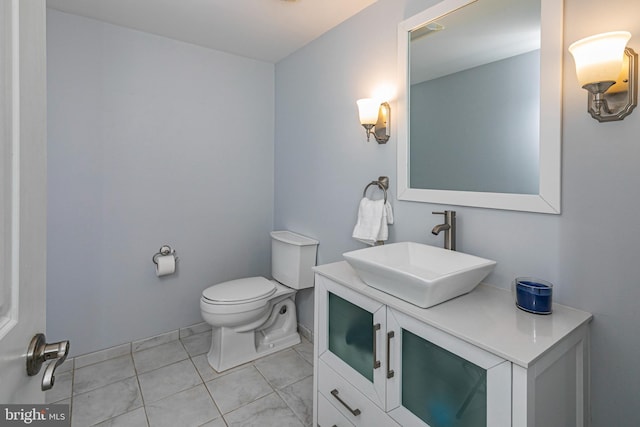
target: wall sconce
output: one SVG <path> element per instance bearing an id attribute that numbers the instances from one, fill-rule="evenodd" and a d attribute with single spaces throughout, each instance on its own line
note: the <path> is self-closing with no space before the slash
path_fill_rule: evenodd
<path id="1" fill-rule="evenodd" d="M 591 36 L 577 41 L 569 46 L 569 50 L 574 58 L 578 80 L 582 87 L 588 91 L 588 110 L 592 117 L 601 122 L 621 120 L 632 112 L 637 103 L 637 68 L 638 56 L 631 48 L 625 47 L 632 34 L 625 31 L 617 31 Z"/>
<path id="2" fill-rule="evenodd" d="M 359 115 L 362 126 L 366 129 L 367 141 L 369 141 L 372 134 L 379 144 L 384 144 L 390 139 L 390 105 L 386 102 L 380 103 L 373 99 L 359 99 L 357 103 L 359 110 Z"/>

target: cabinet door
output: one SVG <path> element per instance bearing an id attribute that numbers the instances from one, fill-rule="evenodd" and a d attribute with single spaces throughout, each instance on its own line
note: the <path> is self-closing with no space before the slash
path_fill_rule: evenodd
<path id="1" fill-rule="evenodd" d="M 392 309 L 387 310 L 388 333 L 394 333 L 389 345 L 390 358 L 389 367 L 395 377 L 388 382 L 387 395 L 387 407 L 392 418 L 404 426 L 455 427 L 508 427 L 511 422 L 511 364 L 505 360 Z"/>
<path id="2" fill-rule="evenodd" d="M 383 356 L 383 338 L 386 328 L 386 309 L 384 305 L 334 283 L 321 276 L 316 276 L 315 294 L 318 311 L 316 330 L 318 337 L 318 356 L 329 366 L 377 405 L 385 410 L 385 383 L 384 370 L 386 366 Z"/>

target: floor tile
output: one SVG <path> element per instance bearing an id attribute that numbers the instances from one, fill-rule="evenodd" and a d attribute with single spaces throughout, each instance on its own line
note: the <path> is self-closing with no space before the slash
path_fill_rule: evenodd
<path id="1" fill-rule="evenodd" d="M 277 392 L 287 405 L 296 415 L 301 420 L 305 426 L 312 426 L 313 410 L 313 375 L 300 381 L 285 387 L 277 391 Z"/>
<path id="2" fill-rule="evenodd" d="M 191 357 L 206 353 L 208 352 L 211 346 L 211 339 L 212 335 L 210 331 L 188 336 L 180 339 Z"/>
<path id="3" fill-rule="evenodd" d="M 72 407 L 72 402 L 71 398 L 68 398 L 61 401 L 56 402 L 52 402 L 55 404 L 60 404 L 67 405 L 69 408 L 70 410 Z"/>
<path id="4" fill-rule="evenodd" d="M 313 366 L 307 362 L 294 350 L 289 349 L 275 354 L 256 361 L 255 364 L 256 367 L 273 387 L 279 389 L 302 379 L 313 374 Z"/>
<path id="5" fill-rule="evenodd" d="M 272 392 L 272 389 L 255 367 L 250 365 L 242 369 L 219 377 L 206 383 L 207 386 L 215 402 L 223 414 L 227 413 Z"/>
<path id="6" fill-rule="evenodd" d="M 149 372 L 138 375 L 140 385 L 146 404 L 156 401 L 181 391 L 183 391 L 202 383 L 202 381 L 190 359 L 188 359 Z"/>
<path id="7" fill-rule="evenodd" d="M 45 403 L 54 403 L 71 397 L 72 393 L 72 387 L 73 371 L 67 371 L 61 372 L 55 371 L 55 379 L 53 388 L 45 392 Z"/>
<path id="8" fill-rule="evenodd" d="M 205 386 L 200 385 L 152 403 L 146 406 L 150 427 L 173 427 L 178 426 L 185 427 L 192 426 L 196 427 L 221 416 L 214 404 Z"/>
<path id="9" fill-rule="evenodd" d="M 192 361 L 203 380 L 205 382 L 212 380 L 220 376 L 221 375 L 217 372 L 209 365 L 206 354 L 202 354 L 194 357 L 192 357 Z"/>
<path id="10" fill-rule="evenodd" d="M 122 356 L 117 357 L 100 362 L 84 367 L 75 370 L 73 378 L 73 390 L 74 394 L 84 393 L 104 386 L 136 375 L 132 359 L 130 353 Z"/>
<path id="11" fill-rule="evenodd" d="M 216 371 L 209 365 L 206 354 L 202 354 L 194 357 L 191 359 L 204 382 L 206 382 L 219 377 L 225 375 L 238 371 L 252 365 L 252 362 L 246 363 L 219 373 Z"/>
<path id="12" fill-rule="evenodd" d="M 305 427 L 292 411 L 276 393 L 272 393 L 262 398 L 244 406 L 237 410 L 225 415 L 225 419 L 229 427 Z"/>
<path id="13" fill-rule="evenodd" d="M 189 356 L 179 340 L 176 340 L 140 351 L 133 353 L 133 360 L 138 374 L 148 372 L 174 363 L 188 358 Z"/>
<path id="14" fill-rule="evenodd" d="M 222 418 L 218 418 L 199 427 L 227 427 L 227 425 L 223 419 Z"/>
<path id="15" fill-rule="evenodd" d="M 143 407 L 139 408 L 121 415 L 110 419 L 106 421 L 96 425 L 96 427 L 148 427 L 147 417 L 145 411 Z"/>
<path id="16" fill-rule="evenodd" d="M 202 332 L 206 323 L 180 330 L 180 339 L 167 340 L 175 337 L 175 332 L 127 344 L 80 357 L 67 364 L 68 369 L 57 371 L 55 388 L 46 394 L 47 403 L 66 403 L 71 407 L 72 427 L 85 427 L 94 425 L 104 427 L 156 427 L 166 425 L 185 427 L 191 425 L 200 427 L 257 426 L 298 427 L 311 425 L 312 411 L 312 369 L 313 345 L 306 340 L 291 348 L 220 373 L 209 367 L 206 354 L 210 348 L 211 331 Z M 128 352 L 131 348 L 138 349 L 132 354 Z M 156 351 L 148 351 L 152 346 Z"/>
<path id="17" fill-rule="evenodd" d="M 82 394 L 74 395 L 73 399 L 72 414 L 72 427 L 87 427 L 125 413 L 142 406 L 143 404 L 137 380 L 133 377 Z"/>
<path id="18" fill-rule="evenodd" d="M 307 339 L 302 339 L 301 343 L 293 347 L 294 350 L 306 361 L 311 364 L 313 364 L 313 344 L 306 340 Z"/>
<path id="19" fill-rule="evenodd" d="M 74 367 L 77 369 L 87 366 L 131 353 L 131 343 L 128 343 L 91 353 L 75 357 L 74 360 Z"/>

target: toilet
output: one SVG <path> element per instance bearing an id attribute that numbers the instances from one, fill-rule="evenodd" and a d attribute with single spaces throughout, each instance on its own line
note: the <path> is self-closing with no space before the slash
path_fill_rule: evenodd
<path id="1" fill-rule="evenodd" d="M 315 264 L 318 241 L 289 231 L 272 231 L 271 235 L 272 241 L 272 280 L 262 277 L 252 277 L 233 280 L 213 285 L 203 291 L 200 302 L 201 313 L 204 320 L 212 326 L 212 338 L 211 347 L 207 355 L 208 361 L 212 368 L 220 372 L 294 345 L 300 343 L 300 337 L 297 331 L 297 319 L 295 303 L 296 290 L 315 286 L 312 268 Z"/>

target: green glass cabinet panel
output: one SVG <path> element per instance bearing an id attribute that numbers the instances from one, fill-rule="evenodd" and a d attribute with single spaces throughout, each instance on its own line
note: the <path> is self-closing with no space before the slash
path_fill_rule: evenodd
<path id="1" fill-rule="evenodd" d="M 373 314 L 329 292 L 328 341 L 329 350 L 373 383 Z"/>
<path id="2" fill-rule="evenodd" d="M 431 427 L 486 427 L 486 370 L 406 330 L 402 330 L 402 405 L 425 422 Z"/>

